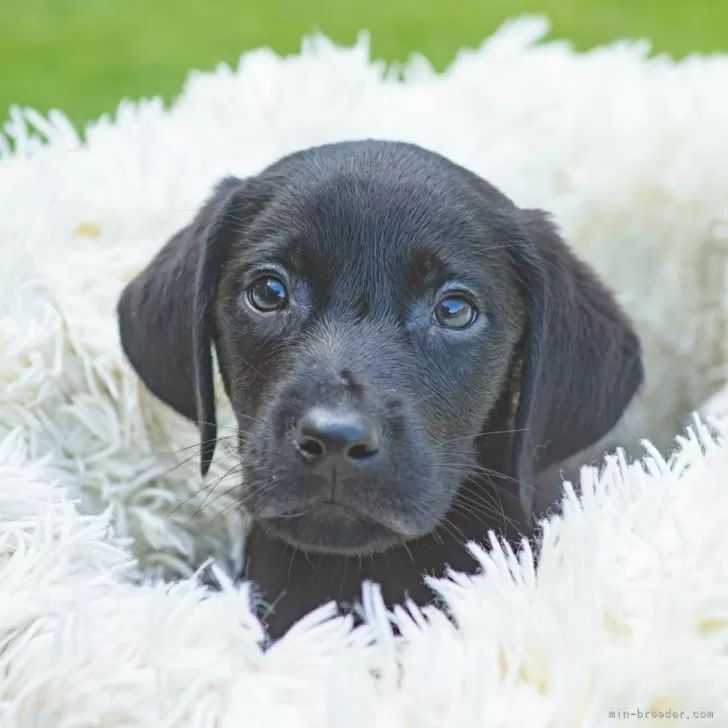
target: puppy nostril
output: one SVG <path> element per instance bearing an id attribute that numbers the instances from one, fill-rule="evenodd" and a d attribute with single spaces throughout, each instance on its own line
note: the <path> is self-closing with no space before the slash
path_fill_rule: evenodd
<path id="1" fill-rule="evenodd" d="M 348 449 L 346 453 L 347 457 L 354 460 L 361 461 L 365 460 L 377 454 L 378 448 L 374 447 L 374 448 L 367 444 L 357 444 Z"/>
<path id="2" fill-rule="evenodd" d="M 301 454 L 308 459 L 317 459 L 321 457 L 325 454 L 325 448 L 320 442 L 312 438 L 308 438 L 296 442 L 296 446 Z"/>

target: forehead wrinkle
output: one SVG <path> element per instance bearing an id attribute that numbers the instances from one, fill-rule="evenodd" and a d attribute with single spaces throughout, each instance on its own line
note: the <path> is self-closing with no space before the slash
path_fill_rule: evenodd
<path id="1" fill-rule="evenodd" d="M 376 187 L 365 180 L 345 178 L 334 187 L 325 185 L 313 191 L 306 213 L 306 247 L 312 255 L 312 264 L 331 271 L 332 277 L 361 296 L 372 297 L 387 287 L 387 282 L 401 267 L 403 251 L 410 243 L 406 226 L 402 226 L 402 218 Z"/>
<path id="2" fill-rule="evenodd" d="M 368 317 L 384 316 L 396 313 L 398 288 L 393 279 L 388 277 L 385 270 L 367 267 L 365 273 L 353 265 L 346 269 L 341 269 L 333 271 L 329 308 L 335 311 L 346 312 L 355 316 L 359 314 L 362 303 L 366 306 Z"/>

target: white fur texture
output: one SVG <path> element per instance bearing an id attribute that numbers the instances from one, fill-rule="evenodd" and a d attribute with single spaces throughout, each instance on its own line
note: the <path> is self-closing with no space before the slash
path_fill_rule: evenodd
<path id="1" fill-rule="evenodd" d="M 689 436 L 667 463 L 662 457 L 691 412 L 709 399 L 712 414 L 726 415 L 728 258 L 728 56 L 647 60 L 645 44 L 619 44 L 579 56 L 565 44 L 536 44 L 546 31 L 545 21 L 533 17 L 506 26 L 476 51 L 463 53 L 443 75 L 415 57 L 400 77 L 369 61 L 366 41 L 344 50 L 323 39 L 308 42 L 299 56 L 281 59 L 265 49 L 244 55 L 238 69 L 193 75 L 170 111 L 158 101 L 122 104 L 116 118 L 90 125 L 83 143 L 59 112 L 44 118 L 30 110 L 14 110 L 0 147 L 0 726 L 303 726 L 552 727 L 646 724 L 646 719 L 609 718 L 609 710 L 713 711 L 713 718 L 670 718 L 652 725 L 728 725 L 728 447 L 704 432 Z M 459 622 L 459 632 L 436 609 L 396 615 L 405 640 L 394 642 L 374 587 L 364 593 L 369 625 L 355 632 L 322 609 L 267 652 L 261 649 L 262 629 L 250 612 L 247 586 L 235 587 L 225 576 L 239 569 L 245 528 L 234 506 L 234 476 L 205 491 L 199 482 L 195 430 L 145 392 L 121 354 L 113 311 L 119 291 L 174 231 L 187 223 L 220 175 L 250 175 L 286 152 L 325 141 L 366 137 L 404 139 L 441 152 L 484 176 L 521 204 L 551 210 L 570 243 L 610 282 L 637 323 L 645 346 L 648 382 L 608 445 L 621 444 L 638 454 L 641 437 L 655 444 L 642 464 L 611 459 L 601 475 L 585 470 L 581 501 L 567 493 L 565 516 L 546 523 L 542 561 L 536 574 L 527 553 L 518 565 L 497 546 L 483 561 L 484 575 L 441 583 L 439 588 Z M 206 592 L 194 572 L 212 555 L 221 592 Z M 222 453 L 208 482 L 214 484 L 234 462 Z M 233 425 L 228 404 L 221 398 L 222 422 Z"/>

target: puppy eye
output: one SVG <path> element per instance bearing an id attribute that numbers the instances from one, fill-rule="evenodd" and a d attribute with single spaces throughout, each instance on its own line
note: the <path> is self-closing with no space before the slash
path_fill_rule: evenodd
<path id="1" fill-rule="evenodd" d="M 451 329 L 463 329 L 467 328 L 473 324 L 477 317 L 477 311 L 473 304 L 465 297 L 459 294 L 453 294 L 445 297 L 440 300 L 437 305 L 434 312 L 435 319 L 439 326 Z"/>
<path id="2" fill-rule="evenodd" d="M 280 310 L 286 307 L 288 303 L 288 293 L 285 285 L 279 278 L 272 276 L 261 276 L 252 282 L 247 291 L 248 301 L 253 308 L 261 312 L 267 313 Z"/>

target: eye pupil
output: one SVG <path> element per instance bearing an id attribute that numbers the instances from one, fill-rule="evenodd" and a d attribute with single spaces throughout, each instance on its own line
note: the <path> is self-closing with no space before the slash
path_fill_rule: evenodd
<path id="1" fill-rule="evenodd" d="M 285 307 L 288 301 L 288 296 L 286 288 L 281 280 L 273 276 L 263 276 L 253 281 L 248 290 L 248 298 L 252 307 L 262 312 L 269 312 L 279 310 Z"/>
<path id="2" fill-rule="evenodd" d="M 435 317 L 438 324 L 446 328 L 455 329 L 463 329 L 469 327 L 475 321 L 476 315 L 476 311 L 473 305 L 464 296 L 458 295 L 450 295 L 440 300 L 435 310 Z"/>

